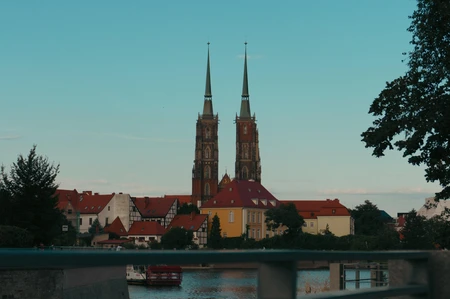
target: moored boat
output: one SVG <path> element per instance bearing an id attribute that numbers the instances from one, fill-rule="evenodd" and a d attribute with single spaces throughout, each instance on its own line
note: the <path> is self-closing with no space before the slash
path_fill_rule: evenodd
<path id="1" fill-rule="evenodd" d="M 146 271 L 147 266 L 141 265 L 127 265 L 126 272 L 126 278 L 128 283 L 131 284 L 139 284 L 143 285 L 147 284 L 147 280 Z"/>
<path id="2" fill-rule="evenodd" d="M 154 286 L 177 286 L 181 285 L 182 279 L 182 268 L 179 266 L 174 266 L 160 265 L 156 266 L 136 265 L 127 265 L 126 277 L 128 284 L 136 284 Z"/>

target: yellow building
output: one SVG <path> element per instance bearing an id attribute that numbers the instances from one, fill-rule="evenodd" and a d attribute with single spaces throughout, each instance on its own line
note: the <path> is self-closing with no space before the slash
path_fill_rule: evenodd
<path id="1" fill-rule="evenodd" d="M 208 226 L 210 229 L 212 219 L 216 214 L 219 218 L 223 237 L 238 237 L 245 233 L 251 238 L 258 240 L 265 238 L 267 236 L 273 236 L 273 233 L 268 231 L 265 222 L 265 217 L 264 213 L 269 209 L 280 206 L 280 202 L 263 186 L 259 183 L 251 180 L 247 181 L 242 180 L 233 180 L 228 184 L 214 197 L 199 207 L 202 214 L 208 214 Z"/>
<path id="2" fill-rule="evenodd" d="M 340 203 L 338 199 L 331 200 L 327 199 L 325 200 L 284 200 L 280 203 L 293 203 L 296 207 L 299 213 L 303 218 L 305 222 L 302 230 L 306 233 L 316 234 L 323 233 L 326 229 L 327 226 L 332 233 L 337 236 L 342 236 L 352 234 L 354 234 L 354 221 L 346 207 Z"/>

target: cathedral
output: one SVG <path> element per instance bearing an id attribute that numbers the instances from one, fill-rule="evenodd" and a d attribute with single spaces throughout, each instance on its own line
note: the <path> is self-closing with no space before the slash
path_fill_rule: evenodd
<path id="1" fill-rule="evenodd" d="M 219 183 L 219 157 L 218 134 L 218 127 L 219 121 L 218 114 L 214 114 L 212 97 L 211 84 L 210 64 L 209 43 L 208 45 L 206 79 L 206 83 L 203 107 L 203 113 L 199 114 L 196 125 L 195 153 L 194 163 L 192 171 L 192 204 L 204 203 L 217 194 L 227 183 L 232 181 L 226 173 Z M 236 148 L 235 171 L 235 179 L 240 180 L 252 180 L 261 183 L 261 173 L 258 132 L 255 114 L 251 114 L 249 94 L 247 66 L 247 42 L 245 44 L 244 69 L 240 113 L 236 115 L 235 123 L 236 127 Z"/>

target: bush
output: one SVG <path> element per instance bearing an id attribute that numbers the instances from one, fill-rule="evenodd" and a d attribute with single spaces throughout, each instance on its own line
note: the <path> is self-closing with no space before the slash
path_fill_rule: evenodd
<path id="1" fill-rule="evenodd" d="M 33 245 L 33 235 L 28 231 L 24 229 L 18 227 L 12 226 L 0 226 L 0 248 L 31 248 Z"/>

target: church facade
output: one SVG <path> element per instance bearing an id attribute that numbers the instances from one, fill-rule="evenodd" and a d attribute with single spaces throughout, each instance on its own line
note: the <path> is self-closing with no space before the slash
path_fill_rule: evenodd
<path id="1" fill-rule="evenodd" d="M 214 114 L 211 87 L 210 57 L 209 44 L 208 44 L 207 64 L 206 77 L 206 83 L 203 107 L 203 113 L 199 114 L 196 125 L 195 150 L 194 163 L 192 171 L 192 204 L 200 205 L 215 196 L 231 180 L 226 173 L 219 183 L 219 158 L 218 129 L 219 119 L 218 114 Z M 236 129 L 236 149 L 235 172 L 235 179 L 242 180 L 253 180 L 259 183 L 261 182 L 261 170 L 259 148 L 259 141 L 258 132 L 255 115 L 251 115 L 248 83 L 247 60 L 247 43 L 245 43 L 244 71 L 240 113 L 236 117 L 235 121 Z"/>

